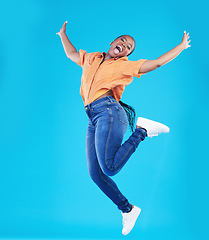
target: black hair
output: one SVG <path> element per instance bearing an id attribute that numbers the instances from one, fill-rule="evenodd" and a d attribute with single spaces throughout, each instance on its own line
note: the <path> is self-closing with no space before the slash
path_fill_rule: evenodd
<path id="1" fill-rule="evenodd" d="M 119 102 L 126 112 L 128 118 L 129 126 L 132 132 L 136 131 L 135 130 L 135 118 L 136 116 L 135 109 L 129 105 L 128 105 L 121 101 L 119 101 Z"/>
<path id="2" fill-rule="evenodd" d="M 114 41 L 119 38 L 123 36 L 127 36 L 131 37 L 134 41 L 135 45 L 134 43 L 134 48 L 132 50 L 127 56 L 129 56 L 131 54 L 133 54 L 131 53 L 135 50 L 135 46 L 136 44 L 135 40 L 132 36 L 125 34 L 123 35 L 121 35 L 117 37 Z"/>

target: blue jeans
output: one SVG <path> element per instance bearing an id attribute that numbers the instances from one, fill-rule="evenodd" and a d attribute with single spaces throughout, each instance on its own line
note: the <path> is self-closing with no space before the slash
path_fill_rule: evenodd
<path id="1" fill-rule="evenodd" d="M 128 126 L 128 120 L 127 115 L 123 107 L 111 96 L 106 96 L 95 101 L 85 106 L 85 110 L 88 117 L 89 124 L 88 125 L 86 137 L 86 151 L 88 171 L 91 178 L 97 185 L 117 206 L 122 212 L 129 212 L 132 208 L 126 197 L 122 194 L 113 180 L 108 176 L 113 176 L 121 170 L 133 153 L 134 153 L 140 142 L 144 140 L 146 135 L 146 130 L 139 128 L 135 129 L 131 136 L 122 144 L 123 138 Z"/>

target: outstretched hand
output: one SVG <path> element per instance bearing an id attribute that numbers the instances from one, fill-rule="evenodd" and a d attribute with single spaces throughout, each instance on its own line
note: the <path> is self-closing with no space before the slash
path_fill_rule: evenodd
<path id="1" fill-rule="evenodd" d="M 189 33 L 186 34 L 186 31 L 184 31 L 184 35 L 181 43 L 183 45 L 184 49 L 188 49 L 187 48 L 192 46 L 190 45 L 189 44 L 189 43 L 191 40 L 188 41 L 189 37 L 190 39 Z"/>
<path id="2" fill-rule="evenodd" d="M 67 20 L 63 25 L 61 29 L 59 30 L 61 31 L 55 34 L 59 35 L 61 38 L 61 34 L 65 33 L 66 29 Z"/>

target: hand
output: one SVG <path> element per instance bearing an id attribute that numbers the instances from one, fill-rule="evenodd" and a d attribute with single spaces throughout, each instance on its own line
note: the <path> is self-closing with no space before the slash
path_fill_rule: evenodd
<path id="1" fill-rule="evenodd" d="M 189 44 L 189 43 L 191 40 L 188 41 L 189 37 L 190 39 L 189 33 L 186 34 L 186 31 L 184 31 L 184 35 L 181 43 L 183 45 L 184 49 L 188 49 L 187 48 L 192 46 L 190 45 Z"/>
<path id="2" fill-rule="evenodd" d="M 60 28 L 60 32 L 56 33 L 58 36 L 59 34 L 60 38 L 63 33 L 65 33 L 66 29 L 67 20 L 63 25 L 61 29 Z"/>

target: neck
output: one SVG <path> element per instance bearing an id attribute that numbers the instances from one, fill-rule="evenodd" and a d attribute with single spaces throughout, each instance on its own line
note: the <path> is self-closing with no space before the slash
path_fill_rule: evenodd
<path id="1" fill-rule="evenodd" d="M 112 58 L 113 58 L 109 53 L 108 51 L 105 55 L 104 61 L 107 60 L 108 60 Z"/>

